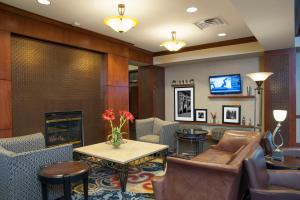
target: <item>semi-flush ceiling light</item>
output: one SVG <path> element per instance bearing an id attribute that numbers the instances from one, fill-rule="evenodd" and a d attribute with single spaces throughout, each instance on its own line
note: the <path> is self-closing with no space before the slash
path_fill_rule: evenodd
<path id="1" fill-rule="evenodd" d="M 197 11 L 198 10 L 197 7 L 190 7 L 186 9 L 186 12 L 191 13 L 193 13 Z"/>
<path id="2" fill-rule="evenodd" d="M 50 0 L 37 0 L 37 2 L 43 5 L 50 5 L 51 4 Z"/>
<path id="3" fill-rule="evenodd" d="M 223 37 L 227 35 L 226 33 L 219 33 L 218 35 L 219 37 Z"/>
<path id="4" fill-rule="evenodd" d="M 163 42 L 159 45 L 162 46 L 163 46 L 170 51 L 177 51 L 182 48 L 182 47 L 186 45 L 186 43 L 185 42 L 176 40 L 176 31 L 173 31 L 171 32 L 172 36 L 172 40 Z"/>
<path id="5" fill-rule="evenodd" d="M 113 16 L 109 17 L 104 20 L 104 24 L 105 24 L 110 27 L 114 30 L 120 33 L 126 32 L 137 25 L 138 23 L 138 21 L 137 20 L 133 18 L 128 16 L 124 16 L 125 8 L 125 4 L 119 4 L 118 6 L 118 10 L 119 16 Z"/>

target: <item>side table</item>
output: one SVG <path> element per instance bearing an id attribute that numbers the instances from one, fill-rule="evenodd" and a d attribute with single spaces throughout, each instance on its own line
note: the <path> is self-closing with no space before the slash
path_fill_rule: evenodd
<path id="1" fill-rule="evenodd" d="M 299 170 L 300 168 L 300 158 L 288 156 L 284 156 L 284 160 L 283 161 L 273 160 L 271 156 L 265 156 L 267 166 L 269 167 L 267 168 L 278 169 L 294 169 Z"/>
<path id="2" fill-rule="evenodd" d="M 177 147 L 176 149 L 177 153 L 178 156 L 179 152 L 179 142 L 182 141 L 187 141 L 192 143 L 195 142 L 196 144 L 195 155 L 198 155 L 200 152 L 200 145 L 201 147 L 201 151 L 203 151 L 203 142 L 207 140 L 207 137 L 208 131 L 201 129 L 181 129 L 176 131 L 177 135 L 176 140 L 177 138 Z"/>
<path id="3" fill-rule="evenodd" d="M 64 186 L 64 198 L 67 200 L 71 200 L 71 183 L 74 182 L 81 180 L 83 181 L 84 189 L 84 200 L 88 200 L 88 182 L 89 166 L 86 164 L 82 162 L 76 161 L 69 161 L 65 162 L 61 162 L 51 165 L 43 167 L 42 167 L 38 173 L 39 180 L 41 181 L 42 185 L 42 192 L 43 200 L 48 200 L 48 194 L 47 185 L 50 184 L 63 184 Z"/>

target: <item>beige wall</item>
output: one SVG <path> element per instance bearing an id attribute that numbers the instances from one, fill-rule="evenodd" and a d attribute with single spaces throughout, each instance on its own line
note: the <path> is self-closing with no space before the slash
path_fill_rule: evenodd
<path id="1" fill-rule="evenodd" d="M 239 73 L 242 77 L 243 83 L 243 94 L 245 95 L 247 86 L 253 87 L 252 94 L 254 94 L 254 89 L 256 85 L 251 79 L 245 76 L 247 73 L 259 71 L 259 56 L 244 57 L 244 58 L 237 57 L 215 61 L 204 61 L 191 64 L 175 65 L 165 68 L 165 110 L 166 120 L 174 121 L 174 89 L 171 85 L 172 80 L 186 80 L 195 79 L 195 108 L 204 108 L 208 109 L 208 122 L 211 122 L 210 112 L 217 112 L 217 122 L 222 124 L 222 105 L 241 105 L 242 112 L 242 116 L 245 116 L 247 124 L 248 124 L 250 117 L 253 125 L 254 115 L 254 99 L 230 100 L 226 99 L 207 99 L 210 94 L 208 80 L 209 75 L 219 75 Z"/>
<path id="2" fill-rule="evenodd" d="M 300 84 L 300 51 L 297 51 L 296 58 L 296 115 L 300 115 Z M 300 119 L 297 119 L 296 129 L 297 131 L 296 139 L 297 143 L 300 143 Z"/>

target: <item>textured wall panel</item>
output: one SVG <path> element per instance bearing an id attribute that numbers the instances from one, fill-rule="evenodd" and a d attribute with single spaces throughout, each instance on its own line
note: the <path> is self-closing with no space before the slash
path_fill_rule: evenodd
<path id="1" fill-rule="evenodd" d="M 103 55 L 97 53 L 56 44 L 17 36 L 12 36 L 12 65 L 13 121 L 13 136 L 25 135 L 36 132 L 44 132 L 45 125 L 44 122 L 44 113 L 48 112 L 82 110 L 83 111 L 84 121 L 85 144 L 89 144 L 99 142 L 103 137 L 103 128 L 100 117 L 103 107 L 102 87 L 100 85 L 100 73 L 103 68 Z"/>
<path id="2" fill-rule="evenodd" d="M 268 113 L 268 117 L 266 117 L 266 128 L 273 131 L 277 124 L 271 112 L 276 109 L 285 110 L 289 110 L 289 71 L 289 58 L 288 54 L 278 54 L 276 55 L 269 55 L 265 58 L 269 59 L 267 61 L 266 71 L 271 71 L 274 73 L 268 80 L 266 87 L 266 95 L 268 95 L 267 99 L 269 99 L 265 105 L 265 108 Z M 281 132 L 282 132 L 285 143 L 285 145 L 288 145 L 289 138 L 289 134 L 288 119 L 286 119 L 282 124 Z"/>

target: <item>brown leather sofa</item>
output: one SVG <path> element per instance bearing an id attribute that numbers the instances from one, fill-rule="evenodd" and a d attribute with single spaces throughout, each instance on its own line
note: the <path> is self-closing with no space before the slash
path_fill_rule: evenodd
<path id="1" fill-rule="evenodd" d="M 300 200 L 300 171 L 294 170 L 267 170 L 266 163 L 263 150 L 260 146 L 244 161 L 248 173 L 250 186 L 250 190 L 251 200 Z"/>
<path id="2" fill-rule="evenodd" d="M 276 148 L 274 144 L 273 143 L 273 139 L 272 132 L 268 131 L 267 131 L 264 136 L 262 142 L 262 147 L 264 148 L 266 156 L 267 155 L 272 155 L 272 153 Z M 285 157 L 286 156 L 296 157 L 300 158 L 300 148 L 292 147 L 284 147 L 286 148 L 281 148 Z"/>
<path id="3" fill-rule="evenodd" d="M 240 195 L 239 190 L 242 174 L 242 166 L 243 160 L 253 152 L 259 145 L 261 138 L 261 134 L 254 132 L 230 131 L 226 131 L 224 135 L 217 145 L 201 154 L 195 157 L 191 160 L 187 160 L 171 157 L 167 157 L 167 170 L 165 176 L 161 177 L 156 177 L 152 180 L 155 198 L 157 200 L 197 200 L 201 199 L 206 200 L 236 200 Z"/>

